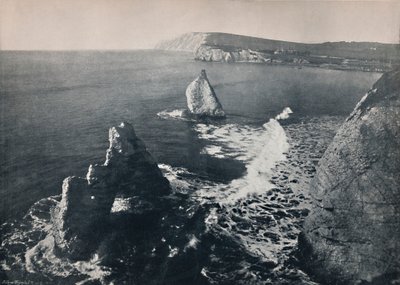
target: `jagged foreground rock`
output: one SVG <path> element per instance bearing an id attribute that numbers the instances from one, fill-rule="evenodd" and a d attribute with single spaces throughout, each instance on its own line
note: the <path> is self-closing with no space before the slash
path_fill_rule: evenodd
<path id="1" fill-rule="evenodd" d="M 208 80 L 205 70 L 202 70 L 200 76 L 195 79 L 194 81 L 189 84 L 186 90 L 187 103 L 189 111 L 194 115 L 199 116 L 220 117 L 224 117 L 225 113 L 213 89 Z"/>
<path id="2" fill-rule="evenodd" d="M 96 264 L 108 268 L 110 274 L 81 284 L 161 284 L 165 285 L 208 284 L 207 277 L 201 273 L 205 266 L 219 271 L 222 261 L 215 256 L 226 256 L 225 250 L 232 253 L 239 262 L 229 265 L 231 271 L 232 267 L 242 268 L 241 264 L 247 260 L 258 262 L 257 258 L 247 253 L 241 244 L 218 228 L 207 227 L 207 218 L 210 214 L 211 204 L 200 204 L 195 200 L 191 199 L 189 194 L 172 189 L 140 139 L 136 136 L 132 126 L 125 122 L 117 127 L 111 128 L 109 132 L 110 147 L 107 151 L 106 160 L 103 165 L 90 165 L 86 178 L 69 177 L 64 180 L 61 200 L 52 213 L 51 219 L 56 249 L 51 255 L 56 254 L 59 258 L 75 261 L 90 260 L 95 256 Z M 122 199 L 129 202 L 129 207 L 115 212 L 115 199 Z M 64 276 L 66 285 L 77 280 L 82 280 L 83 276 Z"/>
<path id="3" fill-rule="evenodd" d="M 111 209 L 117 195 L 121 197 L 140 197 L 140 204 L 147 203 L 147 211 L 155 207 L 154 203 L 157 197 L 169 194 L 170 190 L 168 180 L 164 178 L 155 161 L 147 151 L 143 143 L 136 135 L 132 126 L 127 123 L 121 123 L 118 127 L 114 127 L 109 130 L 109 137 L 110 145 L 106 155 L 106 162 L 102 165 L 90 165 L 86 178 L 72 176 L 64 179 L 62 190 L 62 200 L 52 213 L 53 231 L 56 243 L 60 250 L 73 259 L 84 259 L 89 257 L 97 247 L 102 235 L 107 232 Z M 139 203 L 132 203 L 132 209 L 138 208 Z"/>
<path id="4" fill-rule="evenodd" d="M 318 278 L 330 284 L 358 284 L 358 282 L 370 282 L 374 284 L 389 284 L 393 278 L 399 278 L 400 268 L 400 70 L 384 74 L 362 100 L 358 104 L 353 112 L 339 130 L 331 144 L 320 161 L 318 170 L 311 187 L 311 192 L 315 206 L 306 220 L 303 233 L 299 238 L 300 256 L 308 269 Z"/>

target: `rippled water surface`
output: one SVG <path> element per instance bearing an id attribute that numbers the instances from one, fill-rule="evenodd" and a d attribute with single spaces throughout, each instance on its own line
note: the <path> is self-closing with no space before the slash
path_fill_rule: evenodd
<path id="1" fill-rule="evenodd" d="M 2 222 L 9 220 L 2 228 L 2 274 L 15 281 L 28 277 L 43 282 L 69 276 L 65 284 L 112 275 L 112 269 L 100 267 L 96 256 L 86 263 L 73 263 L 51 256 L 52 239 L 46 236 L 50 227 L 48 212 L 57 202 L 63 178 L 70 175 L 84 175 L 89 164 L 102 162 L 108 145 L 107 129 L 121 121 L 130 121 L 177 192 L 190 195 L 191 205 L 208 205 L 204 222 L 211 243 L 209 256 L 201 272 L 210 283 L 221 284 L 312 284 L 312 280 L 294 266 L 291 256 L 303 219 L 308 213 L 308 183 L 314 174 L 316 165 L 344 118 L 377 78 L 379 74 L 306 68 L 300 69 L 288 67 L 251 64 L 225 64 L 194 62 L 189 54 L 153 51 L 129 52 L 1 52 L 0 141 L 1 162 L 0 215 Z M 206 69 L 209 78 L 227 114 L 226 120 L 210 121 L 198 121 L 184 118 L 185 88 L 199 73 L 201 69 Z M 285 107 L 290 107 L 293 112 L 287 120 L 274 120 Z M 169 244 L 171 258 L 185 249 Z M 192 235 L 189 244 L 194 247 L 199 241 Z M 124 201 L 116 201 L 116 209 L 122 205 Z M 231 246 L 226 245 L 226 237 L 233 242 Z"/>

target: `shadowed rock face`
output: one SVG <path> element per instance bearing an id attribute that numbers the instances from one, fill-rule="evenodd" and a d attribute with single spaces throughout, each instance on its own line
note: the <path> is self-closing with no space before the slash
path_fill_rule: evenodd
<path id="1" fill-rule="evenodd" d="M 110 274 L 96 284 L 206 284 L 201 272 L 206 255 L 202 253 L 212 245 L 202 245 L 201 241 L 207 233 L 204 221 L 208 210 L 195 204 L 185 195 L 173 192 L 167 179 L 165 179 L 153 158 L 147 151 L 142 141 L 136 136 L 132 126 L 125 122 L 116 127 L 111 128 L 109 132 L 110 145 L 107 151 L 105 164 L 99 165 L 90 165 L 86 178 L 69 177 L 64 180 L 61 202 L 51 212 L 52 232 L 55 243 L 54 255 L 74 261 L 88 260 L 95 255 L 98 264 L 109 269 Z"/>
<path id="2" fill-rule="evenodd" d="M 202 70 L 200 76 L 195 79 L 192 83 L 190 83 L 186 90 L 186 94 L 188 107 L 191 113 L 198 116 L 223 117 L 225 116 L 225 112 L 224 112 L 220 103 L 213 89 L 208 80 L 205 70 Z"/>
<path id="3" fill-rule="evenodd" d="M 62 200 L 52 213 L 53 233 L 58 248 L 72 259 L 86 259 L 97 247 L 102 235 L 107 231 L 110 213 L 116 196 L 121 197 L 140 197 L 141 204 L 146 204 L 146 210 L 151 210 L 159 197 L 170 193 L 169 181 L 164 178 L 155 161 L 147 151 L 143 143 L 136 135 L 132 126 L 127 123 L 121 123 L 118 127 L 114 127 L 109 130 L 109 137 L 110 145 L 107 151 L 105 164 L 101 165 L 90 165 L 86 178 L 76 177 L 69 177 L 64 180 L 62 190 Z M 143 205 L 137 205 L 133 199 L 132 209 Z"/>
<path id="4" fill-rule="evenodd" d="M 400 70 L 384 74 L 358 104 L 353 112 L 339 130 L 331 144 L 320 161 L 317 173 L 311 187 L 314 203 L 314 208 L 306 220 L 303 233 L 299 238 L 300 255 L 309 271 L 313 272 L 317 278 L 333 284 L 354 284 L 358 282 L 370 282 L 374 284 L 389 284 L 390 280 L 400 273 L 400 74 Z"/>

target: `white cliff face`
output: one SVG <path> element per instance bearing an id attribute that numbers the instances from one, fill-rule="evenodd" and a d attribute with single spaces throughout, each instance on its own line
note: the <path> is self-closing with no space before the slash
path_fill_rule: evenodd
<path id="1" fill-rule="evenodd" d="M 192 114 L 200 116 L 222 117 L 226 116 L 219 101 L 215 94 L 214 90 L 210 84 L 206 75 L 205 70 L 202 70 L 200 76 L 195 79 L 192 83 L 190 83 L 186 90 L 186 93 L 188 108 Z"/>
<path id="2" fill-rule="evenodd" d="M 213 48 L 209 46 L 205 45 L 200 45 L 197 50 L 196 48 L 195 55 L 195 59 L 204 61 L 217 62 L 229 62 L 225 59 L 233 59 L 233 58 L 230 52 L 223 51 L 222 49 L 218 48 Z"/>
<path id="3" fill-rule="evenodd" d="M 206 45 L 200 45 L 195 52 L 195 59 L 204 61 L 217 62 L 252 62 L 259 63 L 270 62 L 271 60 L 270 58 L 266 58 L 266 55 L 260 52 L 255 51 L 248 49 L 242 49 L 235 51 L 224 51 L 223 49 L 215 47 L 211 47 Z"/>
<path id="4" fill-rule="evenodd" d="M 192 32 L 194 33 L 188 33 L 181 36 L 175 39 L 164 41 L 160 43 L 155 46 L 155 49 L 167 50 L 180 51 L 185 51 L 192 52 L 198 49 L 200 45 L 204 44 L 207 36 L 209 35 L 205 33 L 196 33 Z"/>

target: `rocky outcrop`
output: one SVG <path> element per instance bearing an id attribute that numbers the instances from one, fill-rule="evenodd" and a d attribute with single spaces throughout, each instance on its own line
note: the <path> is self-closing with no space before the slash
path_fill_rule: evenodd
<path id="1" fill-rule="evenodd" d="M 186 90 L 187 103 L 189 111 L 196 116 L 222 117 L 224 117 L 225 113 L 213 89 L 208 80 L 205 70 L 202 70 L 200 76 L 195 79 L 194 81 L 189 84 Z"/>
<path id="2" fill-rule="evenodd" d="M 304 230 L 299 239 L 300 256 L 307 269 L 319 279 L 331 284 L 356 284 L 366 282 L 374 284 L 389 284 L 393 278 L 399 278 L 400 272 L 400 129 L 400 71 L 398 70 L 383 75 L 361 101 L 339 130 L 331 144 L 320 161 L 317 173 L 311 187 L 314 206 L 304 225 Z"/>
<path id="3" fill-rule="evenodd" d="M 165 178 L 143 143 L 136 135 L 132 126 L 123 122 L 118 127 L 114 127 L 109 130 L 110 145 L 107 151 L 105 164 L 99 165 L 91 165 L 85 178 L 69 177 L 64 180 L 61 201 L 56 205 L 51 214 L 52 229 L 50 238 L 55 242 L 49 254 L 65 260 L 79 261 L 72 264 L 84 263 L 94 259 L 97 266 L 107 268 L 108 275 L 94 274 L 88 284 L 206 284 L 205 278 L 201 273 L 210 246 L 202 243 L 203 236 L 207 234 L 204 221 L 209 207 L 197 205 L 194 200 L 172 188 Z M 67 276 L 64 283 L 77 283 L 70 281 L 72 276 Z M 36 252 L 42 251 L 43 246 L 37 247 Z M 38 266 L 31 257 L 30 263 Z"/>
<path id="4" fill-rule="evenodd" d="M 86 178 L 72 176 L 64 179 L 62 190 L 62 199 L 52 213 L 53 233 L 58 249 L 73 259 L 86 259 L 97 248 L 100 237 L 107 231 L 110 213 L 116 196 L 121 197 L 133 197 L 140 196 L 142 204 L 147 203 L 147 210 L 150 210 L 153 202 L 157 197 L 169 194 L 170 189 L 168 180 L 164 178 L 154 159 L 147 151 L 145 145 L 136 135 L 132 126 L 127 123 L 122 123 L 117 127 L 112 127 L 109 131 L 109 139 L 110 145 L 107 151 L 105 164 L 99 165 L 90 165 Z M 136 203 L 132 203 L 131 208 L 139 207 Z"/>

